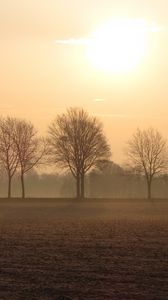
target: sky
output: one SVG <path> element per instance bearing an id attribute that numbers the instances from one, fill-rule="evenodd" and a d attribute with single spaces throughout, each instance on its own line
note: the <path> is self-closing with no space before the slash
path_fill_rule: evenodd
<path id="1" fill-rule="evenodd" d="M 67 107 L 83 107 L 91 114 L 96 116 L 104 123 L 104 130 L 111 147 L 114 161 L 121 164 L 124 159 L 124 152 L 125 144 L 137 127 L 146 128 L 151 126 L 159 130 L 168 139 L 168 61 L 167 57 L 168 49 L 168 20 L 167 16 L 168 6 L 167 0 L 140 0 L 120 0 L 116 1 L 108 0 L 61 0 L 0 0 L 0 115 L 4 116 L 8 115 L 25 118 L 32 121 L 41 133 L 46 133 L 48 125 L 59 114 L 66 111 Z M 131 58 L 136 51 L 141 48 L 142 42 L 137 32 L 126 41 L 118 44 L 118 40 L 124 36 L 117 32 L 117 38 L 111 35 L 111 27 L 107 25 L 101 36 L 100 28 L 115 19 L 126 20 L 143 20 L 147 26 L 143 52 L 134 68 L 126 71 L 117 71 L 101 67 L 110 64 L 110 54 L 113 59 L 113 63 L 119 60 L 126 59 L 125 53 L 130 52 Z M 90 44 L 95 32 L 98 32 L 98 41 L 91 50 L 89 58 L 86 44 Z M 115 53 L 113 49 L 114 41 L 118 45 Z M 131 23 L 132 28 L 137 23 Z M 136 43 L 132 41 L 135 37 Z"/>

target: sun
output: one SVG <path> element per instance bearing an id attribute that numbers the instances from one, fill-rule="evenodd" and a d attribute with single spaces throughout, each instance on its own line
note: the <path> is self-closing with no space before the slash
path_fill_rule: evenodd
<path id="1" fill-rule="evenodd" d="M 115 19 L 105 24 L 96 30 L 91 36 L 88 43 L 87 48 L 87 56 L 89 60 L 94 67 L 95 68 L 110 72 L 119 73 L 127 72 L 135 68 L 142 58 L 146 50 L 147 43 L 146 41 L 147 37 L 148 27 L 144 20 L 130 19 Z"/>

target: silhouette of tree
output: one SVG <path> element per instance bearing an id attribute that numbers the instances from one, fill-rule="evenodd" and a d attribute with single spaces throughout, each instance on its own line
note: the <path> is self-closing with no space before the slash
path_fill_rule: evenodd
<path id="1" fill-rule="evenodd" d="M 99 161 L 108 159 L 110 156 L 110 148 L 107 142 L 103 132 L 102 125 L 96 118 L 89 116 L 87 112 L 82 109 L 74 108 L 70 108 L 67 113 L 59 116 L 53 121 L 49 128 L 49 135 L 48 140 L 50 157 L 52 162 L 58 164 L 61 168 L 70 170 L 72 174 L 76 180 L 76 194 L 77 198 L 84 198 L 84 191 L 85 175 L 88 171 L 97 166 Z"/>
<path id="2" fill-rule="evenodd" d="M 38 137 L 37 136 L 37 132 L 34 127 L 33 124 L 27 121 L 23 120 L 17 120 L 14 129 L 13 135 L 14 141 L 19 163 L 18 164 L 20 175 L 22 191 L 22 198 L 25 198 L 25 192 L 24 175 L 30 170 L 42 162 L 42 158 L 44 157 L 46 149 L 44 140 Z"/>
<path id="3" fill-rule="evenodd" d="M 168 156 L 166 140 L 162 136 L 158 131 L 152 128 L 148 128 L 150 129 L 144 130 L 138 129 L 129 141 L 128 140 L 126 153 L 128 158 L 128 164 L 132 169 L 141 174 L 145 175 L 146 180 L 147 184 L 147 193 L 149 200 L 151 197 L 151 190 L 153 178 L 158 175 L 164 173 L 167 168 L 168 164 L 168 159 L 167 161 Z"/>
<path id="4" fill-rule="evenodd" d="M 2 168 L 7 172 L 8 180 L 8 198 L 11 198 L 11 182 L 14 175 L 17 169 L 19 161 L 18 162 L 18 157 L 16 149 L 16 144 L 14 143 L 13 134 L 13 127 L 14 129 L 16 123 L 16 119 L 14 118 L 9 117 L 5 118 L 1 118 L 0 121 L 0 163 Z"/>

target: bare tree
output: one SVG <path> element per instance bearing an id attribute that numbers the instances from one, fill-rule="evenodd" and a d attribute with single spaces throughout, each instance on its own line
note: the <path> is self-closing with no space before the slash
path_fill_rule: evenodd
<path id="1" fill-rule="evenodd" d="M 34 127 L 31 123 L 24 120 L 17 120 L 16 125 L 15 123 L 14 134 L 13 132 L 15 146 L 18 158 L 19 163 L 18 164 L 20 175 L 22 191 L 22 198 L 25 198 L 25 191 L 24 176 L 27 172 L 40 163 L 45 153 L 45 144 L 43 140 L 41 138 L 37 137 L 37 132 Z"/>
<path id="2" fill-rule="evenodd" d="M 154 177 L 165 172 L 167 168 L 168 164 L 168 159 L 167 161 L 168 156 L 166 140 L 162 136 L 158 131 L 152 128 L 145 130 L 140 130 L 139 128 L 128 142 L 127 149 L 128 165 L 132 167 L 135 171 L 141 174 L 145 175 L 147 186 L 148 198 L 151 199 L 151 191 L 152 181 Z"/>
<path id="3" fill-rule="evenodd" d="M 16 146 L 13 139 L 13 128 L 15 127 L 16 119 L 9 117 L 5 118 L 1 118 L 0 121 L 0 163 L 3 169 L 5 169 L 7 173 L 8 179 L 8 198 L 11 198 L 11 182 L 14 175 L 17 169 L 18 165 L 18 157 L 16 149 Z"/>
<path id="4" fill-rule="evenodd" d="M 77 198 L 84 198 L 85 182 L 85 174 L 91 169 L 97 166 L 98 162 L 101 160 L 108 159 L 110 156 L 110 148 L 107 142 L 103 132 L 102 125 L 96 118 L 89 116 L 87 112 L 82 109 L 74 108 L 70 108 L 67 113 L 59 116 L 53 121 L 49 128 L 49 135 L 48 142 L 50 150 L 49 152 L 52 162 L 58 164 L 60 167 L 71 171 L 72 174 L 76 180 L 76 192 Z"/>

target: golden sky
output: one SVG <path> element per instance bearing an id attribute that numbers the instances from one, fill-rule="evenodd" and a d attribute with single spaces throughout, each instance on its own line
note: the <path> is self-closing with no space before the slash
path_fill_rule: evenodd
<path id="1" fill-rule="evenodd" d="M 60 0 L 0 0 L 0 105 L 1 115 L 11 115 L 30 119 L 43 133 L 52 119 L 59 113 L 65 111 L 67 107 L 72 106 L 84 107 L 88 112 L 98 116 L 103 121 L 106 134 L 112 147 L 114 161 L 119 162 L 123 161 L 123 149 L 127 140 L 137 127 L 142 127 L 154 126 L 168 139 L 168 61 L 167 57 L 168 49 L 168 0 L 140 0 L 120 0 L 116 1 L 108 0 Z M 87 57 L 85 43 L 97 29 L 116 18 L 132 20 L 143 20 L 149 27 L 156 26 L 157 30 L 148 30 L 146 38 L 144 54 L 135 67 L 127 72 L 112 72 L 96 68 Z M 100 58 L 104 62 L 103 56 L 109 61 L 104 48 Z M 126 51 L 125 47 L 121 47 L 121 55 Z M 110 29 L 107 34 L 110 40 Z M 94 53 L 92 53 L 91 61 L 94 57 Z M 91 52 L 97 52 L 96 48 Z M 131 47 L 129 43 L 127 48 Z"/>

